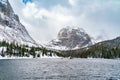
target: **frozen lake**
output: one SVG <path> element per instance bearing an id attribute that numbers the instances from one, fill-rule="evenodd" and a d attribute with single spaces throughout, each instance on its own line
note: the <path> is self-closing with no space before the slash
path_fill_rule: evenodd
<path id="1" fill-rule="evenodd" d="M 18 59 L 8 60 L 2 59 L 4 60 L 0 60 L 0 80 L 120 80 L 120 60 L 104 59 Z"/>

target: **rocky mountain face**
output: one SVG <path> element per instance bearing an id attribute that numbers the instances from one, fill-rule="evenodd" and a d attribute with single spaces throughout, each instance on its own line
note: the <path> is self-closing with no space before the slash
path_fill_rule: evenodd
<path id="1" fill-rule="evenodd" d="M 0 0 L 0 41 L 3 41 L 4 40 L 8 42 L 16 42 L 22 44 L 34 44 L 36 43 L 31 37 L 28 33 L 24 26 L 20 23 L 19 17 L 15 14 L 8 0 Z"/>
<path id="2" fill-rule="evenodd" d="M 60 50 L 65 50 L 78 49 L 83 48 L 89 46 L 91 46 L 93 44 L 91 39 L 89 35 L 81 28 L 75 28 L 68 27 L 61 29 L 58 34 L 57 39 L 52 40 L 47 46 L 47 47 Z"/>

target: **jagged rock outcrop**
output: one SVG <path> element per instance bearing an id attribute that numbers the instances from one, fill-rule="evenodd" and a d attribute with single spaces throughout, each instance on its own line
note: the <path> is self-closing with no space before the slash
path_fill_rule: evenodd
<path id="1" fill-rule="evenodd" d="M 4 41 L 3 40 L 10 42 L 16 42 L 22 44 L 36 44 L 36 43 L 29 34 L 25 28 L 21 23 L 19 19 L 18 15 L 15 14 L 8 0 L 0 0 L 0 41 Z"/>
<path id="2" fill-rule="evenodd" d="M 75 28 L 68 27 L 61 29 L 58 34 L 57 39 L 51 41 L 47 46 L 51 48 L 58 49 L 68 49 L 66 50 L 72 49 L 76 49 L 85 47 L 90 46 L 93 44 L 90 36 L 81 28 Z"/>

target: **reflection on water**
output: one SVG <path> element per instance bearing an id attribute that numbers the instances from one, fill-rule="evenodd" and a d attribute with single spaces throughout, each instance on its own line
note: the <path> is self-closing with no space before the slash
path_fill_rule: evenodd
<path id="1" fill-rule="evenodd" d="M 120 60 L 116 60 L 98 59 L 22 59 L 20 60 L 0 60 L 0 80 L 120 80 Z"/>

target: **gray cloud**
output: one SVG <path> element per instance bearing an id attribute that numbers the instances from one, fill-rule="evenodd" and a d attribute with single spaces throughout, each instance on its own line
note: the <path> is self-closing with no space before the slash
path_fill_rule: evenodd
<path id="1" fill-rule="evenodd" d="M 15 0 L 10 0 L 10 2 L 12 5 L 15 11 L 19 16 L 21 20 L 21 21 L 26 27 L 32 37 L 40 43 L 44 43 L 49 41 L 57 36 L 58 31 L 62 28 L 69 25 L 74 26 L 81 27 L 85 29 L 88 34 L 89 34 L 97 39 L 99 39 L 98 38 L 103 40 L 108 38 L 108 39 L 116 37 L 119 35 L 120 35 L 119 28 L 120 30 L 119 24 L 120 26 L 119 20 L 120 22 L 120 15 L 119 17 L 120 12 L 119 7 L 120 9 L 120 1 L 118 0 L 65 0 L 65 2 L 62 0 L 60 3 L 60 0 L 57 1 L 53 0 L 54 4 L 49 3 L 49 1 L 50 0 L 46 0 L 44 1 L 48 1 L 48 3 L 42 2 L 42 5 L 41 2 L 36 0 L 35 3 L 29 3 L 26 5 L 25 5 L 19 0 L 17 0 L 15 3 Z M 101 33 L 106 33 L 100 35 L 101 31 L 101 30 L 105 30 Z M 47 4 L 49 4 L 49 7 L 51 8 L 48 8 Z M 105 38 L 104 37 L 104 36 L 109 36 Z M 106 35 L 107 34 L 109 35 Z"/>

